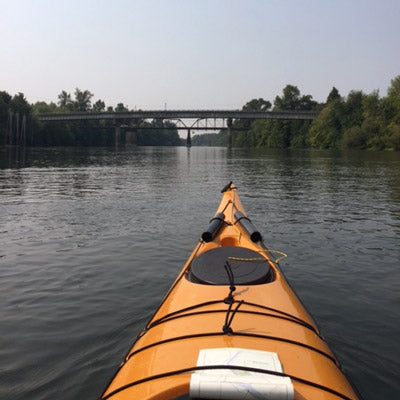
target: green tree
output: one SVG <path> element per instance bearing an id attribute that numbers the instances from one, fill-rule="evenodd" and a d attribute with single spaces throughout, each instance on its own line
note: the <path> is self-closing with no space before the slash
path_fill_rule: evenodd
<path id="1" fill-rule="evenodd" d="M 11 108 L 11 104 L 12 96 L 5 91 L 0 91 L 0 145 L 4 144 L 6 139 L 7 131 L 7 126 L 9 111 Z"/>
<path id="2" fill-rule="evenodd" d="M 58 104 L 62 111 L 72 111 L 73 107 L 73 103 L 71 97 L 71 95 L 64 90 L 62 90 L 62 91 L 58 96 Z"/>
<path id="3" fill-rule="evenodd" d="M 366 140 L 366 138 L 362 129 L 360 126 L 355 125 L 349 128 L 344 131 L 343 136 L 342 142 L 344 147 L 348 148 L 365 149 L 367 145 Z"/>
<path id="4" fill-rule="evenodd" d="M 338 99 L 337 101 L 331 102 L 324 107 L 316 119 L 312 122 L 308 136 L 308 142 L 311 147 L 322 149 L 335 148 L 339 148 L 342 137 L 342 121 L 341 123 L 344 107 L 343 102 Z"/>
<path id="5" fill-rule="evenodd" d="M 391 98 L 399 98 L 400 94 L 400 75 L 391 80 L 391 84 L 389 88 L 388 89 L 388 97 Z"/>
<path id="6" fill-rule="evenodd" d="M 391 80 L 391 84 L 388 89 L 387 93 L 388 93 L 387 97 L 382 101 L 383 116 L 386 126 L 386 131 L 384 136 L 383 141 L 386 147 L 392 150 L 400 150 L 400 75 Z"/>
<path id="7" fill-rule="evenodd" d="M 74 111 L 83 112 L 87 112 L 91 110 L 91 100 L 93 96 L 93 95 L 90 91 L 86 90 L 82 91 L 78 88 L 77 87 L 74 94 L 75 98 L 73 102 L 73 109 Z"/>
<path id="8" fill-rule="evenodd" d="M 283 89 L 283 93 L 282 97 L 276 96 L 274 103 L 274 110 L 284 111 L 289 110 L 311 110 L 316 107 L 318 103 L 312 100 L 312 95 L 305 95 L 301 96 L 300 91 L 297 86 L 294 86 L 289 84 Z"/>
<path id="9" fill-rule="evenodd" d="M 288 85 L 283 89 L 283 93 L 282 97 L 278 96 L 277 95 L 274 101 L 274 109 L 282 111 L 289 110 L 294 110 L 299 108 L 300 104 L 300 91 L 297 86 Z"/>
<path id="10" fill-rule="evenodd" d="M 388 124 L 394 122 L 400 125 L 400 75 L 391 80 L 391 84 L 388 89 L 388 93 L 387 97 L 384 101 L 384 110 L 385 118 Z"/>
<path id="11" fill-rule="evenodd" d="M 105 111 L 106 106 L 104 101 L 100 100 L 98 100 L 93 104 L 92 109 L 92 111 L 97 112 L 101 112 Z"/>
<path id="12" fill-rule="evenodd" d="M 264 98 L 260 98 L 258 99 L 253 99 L 245 104 L 242 108 L 243 111 L 251 111 L 260 112 L 267 111 L 271 108 L 272 104 L 267 100 L 262 99 Z"/>
<path id="13" fill-rule="evenodd" d="M 23 93 L 19 92 L 18 94 L 14 95 L 11 101 L 11 108 L 14 112 L 18 112 L 22 115 L 28 115 L 30 114 L 32 109 L 31 106 L 26 99 Z"/>
<path id="14" fill-rule="evenodd" d="M 306 121 L 280 121 L 268 122 L 267 120 L 267 124 L 271 130 L 273 134 L 268 141 L 270 147 L 280 147 L 284 148 L 291 147 L 305 147 L 307 144 L 307 136 L 310 122 Z M 317 107 L 318 103 L 313 100 L 311 95 L 301 95 L 300 91 L 297 86 L 288 85 L 283 89 L 283 93 L 282 97 L 276 96 L 274 103 L 274 110 L 285 111 L 289 110 L 310 111 Z"/>
<path id="15" fill-rule="evenodd" d="M 129 108 L 122 103 L 118 103 L 114 110 L 116 112 L 129 112 Z"/>
<path id="16" fill-rule="evenodd" d="M 363 120 L 361 126 L 362 134 L 365 141 L 365 146 L 361 148 L 369 148 L 379 150 L 384 148 L 385 144 L 383 138 L 386 130 L 383 115 L 382 100 L 379 96 L 378 91 L 373 91 L 372 93 L 363 97 L 361 106 L 362 108 L 362 114 Z"/>
<path id="17" fill-rule="evenodd" d="M 74 133 L 71 131 L 71 127 L 69 123 L 61 122 L 41 122 L 35 116 L 40 113 L 50 113 L 64 112 L 65 108 L 58 107 L 54 102 L 49 103 L 49 104 L 43 101 L 39 101 L 32 105 L 32 112 L 34 117 L 32 123 L 32 135 L 29 144 L 33 146 L 71 146 L 75 144 L 75 140 Z"/>
<path id="18" fill-rule="evenodd" d="M 397 123 L 393 122 L 387 127 L 387 133 L 383 139 L 386 148 L 390 149 L 391 150 L 395 150 L 400 151 L 400 124 L 395 124 Z"/>
<path id="19" fill-rule="evenodd" d="M 46 113 L 55 113 L 59 112 L 59 107 L 53 102 L 49 103 L 49 104 L 43 101 L 35 102 L 32 106 L 32 110 L 33 114 Z"/>
<path id="20" fill-rule="evenodd" d="M 334 87 L 333 87 L 327 98 L 327 104 L 328 104 L 341 99 L 341 97 L 338 90 Z"/>
<path id="21" fill-rule="evenodd" d="M 234 146 L 239 147 L 245 146 L 246 148 L 253 145 L 250 143 L 251 139 L 249 133 L 248 133 L 254 120 L 255 119 L 242 119 L 234 120 L 232 127 L 233 143 Z M 269 101 L 262 98 L 253 99 L 248 102 L 242 107 L 242 111 L 248 111 L 261 112 L 268 111 L 272 105 Z"/>
<path id="22" fill-rule="evenodd" d="M 363 100 L 365 96 L 362 91 L 350 91 L 350 92 L 346 99 L 344 103 L 344 111 L 342 117 L 342 124 L 345 129 L 351 128 L 353 126 L 361 126 L 363 119 L 363 110 L 362 108 Z"/>

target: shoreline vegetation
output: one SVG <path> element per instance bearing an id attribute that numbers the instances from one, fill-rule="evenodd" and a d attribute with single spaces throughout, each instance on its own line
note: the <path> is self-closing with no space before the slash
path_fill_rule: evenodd
<path id="1" fill-rule="evenodd" d="M 380 97 L 378 90 L 366 95 L 361 91 L 352 91 L 343 98 L 334 86 L 323 104 L 314 101 L 311 95 L 302 95 L 296 86 L 288 85 L 283 89 L 281 96 L 276 96 L 273 103 L 262 98 L 251 100 L 243 106 L 242 110 L 253 111 L 276 111 L 291 110 L 314 111 L 319 113 L 318 117 L 312 121 L 252 120 L 241 119 L 235 120 L 232 126 L 232 143 L 234 147 L 275 148 L 355 149 L 400 151 L 400 75 L 392 80 L 385 97 Z M 0 91 L 0 146 L 10 144 L 8 134 L 12 120 L 14 125 L 13 129 L 22 129 L 22 123 L 14 116 L 26 116 L 25 140 L 26 146 L 111 146 L 115 145 L 113 121 L 92 121 L 40 122 L 36 115 L 40 113 L 96 112 L 108 111 L 115 112 L 131 111 L 121 102 L 115 107 L 107 107 L 103 100 L 98 100 L 92 103 L 93 94 L 87 90 L 83 91 L 77 88 L 74 93 L 74 98 L 64 90 L 58 96 L 58 103 L 40 101 L 30 105 L 22 92 L 12 96 L 5 91 Z M 183 145 L 187 142 L 179 137 L 178 130 L 173 122 L 160 120 L 146 121 L 123 121 L 127 131 L 131 130 L 136 132 L 136 144 L 147 146 L 172 146 Z M 220 132 L 196 135 L 192 139 L 192 146 L 224 146 L 227 142 L 227 131 Z"/>

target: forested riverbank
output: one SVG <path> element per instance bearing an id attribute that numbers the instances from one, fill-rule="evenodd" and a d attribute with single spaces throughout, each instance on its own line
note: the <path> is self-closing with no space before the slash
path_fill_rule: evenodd
<path id="1" fill-rule="evenodd" d="M 346 96 L 342 96 L 334 86 L 323 104 L 316 102 L 310 94 L 302 95 L 297 86 L 287 85 L 280 96 L 276 96 L 273 103 L 262 98 L 251 100 L 243 106 L 242 110 L 251 111 L 283 111 L 294 110 L 319 112 L 318 117 L 312 121 L 254 120 L 235 120 L 233 124 L 233 147 L 302 148 L 333 149 L 347 148 L 377 150 L 400 150 L 400 75 L 391 81 L 386 96 L 381 97 L 377 91 L 367 94 L 361 91 L 352 91 Z M 0 91 L 0 145 L 13 144 L 20 138 L 27 146 L 110 146 L 115 144 L 113 121 L 92 121 L 40 122 L 36 115 L 40 113 L 96 112 L 108 111 L 117 112 L 130 111 L 122 102 L 115 107 L 107 106 L 103 100 L 92 102 L 93 94 L 89 91 L 76 88 L 73 96 L 64 90 L 59 94 L 57 103 L 40 101 L 33 104 L 29 103 L 22 92 L 13 96 L 5 91 Z M 184 144 L 173 122 L 160 120 L 147 121 L 143 120 L 129 121 L 123 121 L 123 135 L 127 131 L 135 131 L 135 144 L 142 145 L 176 146 Z M 193 136 L 192 145 L 226 145 L 227 135 L 225 131 L 218 133 Z M 14 132 L 14 138 L 10 138 L 10 131 Z"/>
<path id="2" fill-rule="evenodd" d="M 112 120 L 44 122 L 38 120 L 37 115 L 41 113 L 99 112 L 122 112 L 131 111 L 122 103 L 118 103 L 116 107 L 107 106 L 103 100 L 92 101 L 93 95 L 90 91 L 77 88 L 73 96 L 64 90 L 59 94 L 57 103 L 53 102 L 47 103 L 42 100 L 31 105 L 22 92 L 12 96 L 4 91 L 0 91 L 0 145 L 7 144 L 15 144 L 16 137 L 24 134 L 14 131 L 23 129 L 22 122 L 22 115 L 26 116 L 25 142 L 27 146 L 115 146 L 115 127 Z M 173 123 L 169 121 L 155 120 L 150 121 L 136 120 L 134 121 L 119 121 L 123 124 L 122 133 L 123 137 L 129 131 L 135 132 L 135 144 L 146 146 L 156 145 L 163 146 L 175 146 L 183 144 Z M 9 133 L 10 129 L 10 114 L 12 114 L 14 138 L 10 141 Z M 16 125 L 17 114 L 20 120 L 18 129 Z"/>
<path id="3" fill-rule="evenodd" d="M 241 109 L 251 111 L 264 111 L 271 110 L 275 111 L 290 110 L 317 111 L 320 115 L 313 121 L 247 120 L 236 120 L 233 125 L 233 145 L 237 147 L 299 148 L 334 149 L 347 148 L 377 150 L 400 150 L 400 75 L 392 80 L 386 97 L 381 97 L 377 91 L 367 94 L 361 91 L 352 91 L 346 96 L 341 96 L 337 89 L 333 87 L 327 98 L 325 103 L 319 103 L 313 100 L 311 95 L 301 95 L 300 91 L 296 86 L 288 85 L 284 88 L 281 96 L 277 96 L 273 103 L 263 99 L 253 99 Z M 222 145 L 226 143 L 226 131 L 218 134 L 211 134 L 193 137 L 193 145 Z"/>

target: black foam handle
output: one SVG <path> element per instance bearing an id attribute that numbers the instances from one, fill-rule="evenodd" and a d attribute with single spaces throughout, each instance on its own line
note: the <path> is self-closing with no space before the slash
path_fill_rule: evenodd
<path id="1" fill-rule="evenodd" d="M 215 236 L 215 235 L 222 224 L 225 218 L 225 216 L 223 213 L 219 213 L 211 220 L 209 225 L 206 231 L 203 232 L 201 237 L 204 242 L 208 242 L 212 241 Z"/>
<path id="2" fill-rule="evenodd" d="M 241 212 L 237 211 L 235 214 L 236 223 L 237 221 L 246 231 L 249 235 L 252 241 L 256 243 L 262 241 L 262 236 L 260 232 L 256 229 L 250 220 L 250 219 L 243 215 Z"/>

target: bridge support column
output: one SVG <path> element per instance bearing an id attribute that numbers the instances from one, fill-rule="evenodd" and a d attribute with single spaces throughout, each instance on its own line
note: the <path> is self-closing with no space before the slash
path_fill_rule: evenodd
<path id="1" fill-rule="evenodd" d="M 9 109 L 8 122 L 8 129 L 6 135 L 6 140 L 5 144 L 8 145 L 12 145 L 13 143 L 13 129 L 14 113 L 10 110 Z"/>
<path id="2" fill-rule="evenodd" d="M 115 147 L 118 147 L 120 139 L 121 131 L 121 127 L 118 125 L 116 125 L 115 128 Z"/>
<path id="3" fill-rule="evenodd" d="M 232 120 L 233 119 L 229 118 L 227 120 L 227 146 L 229 149 L 232 148 Z"/>
<path id="4" fill-rule="evenodd" d="M 125 141 L 125 145 L 128 146 L 136 146 L 136 131 L 126 131 Z"/>
<path id="5" fill-rule="evenodd" d="M 186 145 L 187 147 L 191 147 L 191 133 L 190 129 L 188 129 L 187 134 L 187 138 Z"/>
<path id="6" fill-rule="evenodd" d="M 9 145 L 24 146 L 26 145 L 26 115 L 24 114 L 21 119 L 19 112 L 14 113 L 9 109 L 7 126 L 5 134 L 5 145 Z"/>

